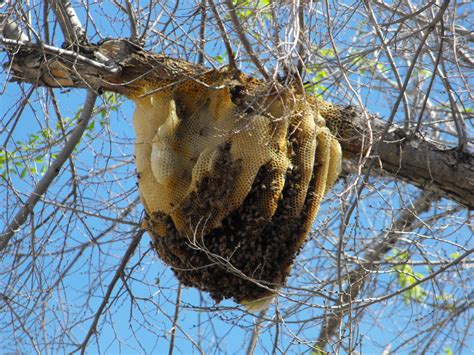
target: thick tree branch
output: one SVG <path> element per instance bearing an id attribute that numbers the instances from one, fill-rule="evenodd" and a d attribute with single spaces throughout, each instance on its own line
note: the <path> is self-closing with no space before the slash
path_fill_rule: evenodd
<path id="1" fill-rule="evenodd" d="M 136 88 L 147 82 L 168 80 L 172 85 L 189 80 L 197 80 L 210 70 L 187 62 L 148 52 L 125 40 L 108 41 L 98 46 L 91 46 L 74 55 L 69 51 L 64 53 L 40 46 L 0 38 L 0 42 L 8 49 L 15 45 L 20 47 L 7 66 L 11 67 L 11 80 L 32 83 L 38 86 L 87 88 L 112 91 L 128 95 Z M 366 143 L 371 136 L 374 144 L 372 155 L 379 167 L 378 174 L 387 174 L 460 203 L 474 210 L 474 153 L 467 151 L 460 151 L 424 138 L 420 133 L 413 134 L 393 124 L 387 129 L 387 122 L 371 115 L 370 130 L 366 117 L 360 109 L 338 107 L 338 111 L 350 110 L 352 114 L 341 115 L 346 120 L 344 124 L 354 128 L 340 141 L 346 157 L 357 163 L 361 154 L 367 151 Z"/>
<path id="2" fill-rule="evenodd" d="M 2 13 L 0 16 L 0 33 L 5 37 L 9 39 L 21 41 L 28 41 L 28 37 L 22 30 L 20 26 L 7 14 Z"/>
<path id="3" fill-rule="evenodd" d="M 376 150 L 372 151 L 372 157 L 378 165 L 377 174 L 382 175 L 388 175 L 400 180 L 408 182 L 422 189 L 434 192 L 443 197 L 454 200 L 470 209 L 474 209 L 474 155 L 470 152 L 462 152 L 458 150 L 425 138 L 419 133 L 414 134 L 392 123 L 388 132 L 384 133 L 387 122 L 375 116 L 371 116 L 371 126 L 374 142 L 381 141 Z M 351 134 L 349 139 L 340 140 L 344 153 L 349 156 L 351 161 L 357 162 L 361 152 L 365 150 L 366 137 L 369 133 L 364 115 L 358 113 L 352 117 L 352 123 L 357 129 Z"/>

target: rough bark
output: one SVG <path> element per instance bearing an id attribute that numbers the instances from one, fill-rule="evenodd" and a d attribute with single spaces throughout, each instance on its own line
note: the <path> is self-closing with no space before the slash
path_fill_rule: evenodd
<path id="1" fill-rule="evenodd" d="M 194 64 L 145 51 L 126 40 L 115 40 L 96 45 L 83 46 L 73 51 L 0 37 L 0 43 L 10 54 L 10 62 L 4 65 L 10 70 L 12 81 L 23 82 L 55 88 L 87 88 L 99 91 L 107 90 L 127 95 L 136 87 L 142 85 L 144 81 L 169 80 L 170 84 L 188 80 L 196 80 L 210 70 Z M 372 172 L 389 175 L 463 204 L 470 209 L 474 209 L 474 154 L 470 152 L 462 152 L 430 141 L 417 134 L 412 134 L 394 125 L 385 133 L 386 122 L 374 116 L 370 116 L 370 122 L 373 147 L 370 156 L 377 161 Z M 355 110 L 357 114 L 346 116 L 351 120 L 347 124 L 358 129 L 352 129 L 350 138 L 340 141 L 345 154 L 353 162 L 358 162 L 360 154 L 366 152 L 369 133 L 366 117 L 361 111 Z"/>
<path id="2" fill-rule="evenodd" d="M 398 126 L 393 124 L 385 135 L 384 132 L 387 122 L 371 115 L 371 125 L 374 148 L 371 153 L 371 158 L 375 160 L 375 167 L 372 172 L 381 175 L 388 175 L 400 180 L 408 182 L 424 190 L 437 193 L 441 196 L 454 200 L 470 209 L 474 209 L 474 155 L 470 152 L 460 152 L 455 148 L 450 148 L 444 145 L 428 140 L 418 133 L 413 134 Z M 357 129 L 348 140 L 342 140 L 341 144 L 344 151 L 353 161 L 357 162 L 368 136 L 367 124 L 364 115 L 358 114 L 352 118 L 352 123 Z"/>

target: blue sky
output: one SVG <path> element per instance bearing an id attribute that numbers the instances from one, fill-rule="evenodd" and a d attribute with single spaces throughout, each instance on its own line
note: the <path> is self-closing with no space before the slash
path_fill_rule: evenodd
<path id="1" fill-rule="evenodd" d="M 37 216 L 49 216 L 55 222 L 37 226 L 36 238 L 44 244 L 45 257 L 27 262 L 19 269 L 25 271 L 34 266 L 43 270 L 23 280 L 25 284 L 18 287 L 23 295 L 18 302 L 29 308 L 36 291 L 39 295 L 71 264 L 67 276 L 57 289 L 49 293 L 44 300 L 44 333 L 51 353 L 63 351 L 63 344 L 54 344 L 67 332 L 70 343 L 82 340 L 129 243 L 144 210 L 139 203 L 111 232 L 102 237 L 100 233 L 113 226 L 113 222 L 137 197 L 133 159 L 132 102 L 117 96 L 118 108 L 108 100 L 98 99 L 98 113 L 74 155 L 74 170 L 84 184 L 75 190 L 69 162 L 35 211 Z M 354 180 L 350 177 L 340 181 L 324 202 L 308 242 L 300 254 L 281 298 L 270 307 L 255 353 L 271 353 L 276 333 L 280 333 L 279 348 L 290 353 L 305 353 L 319 334 L 323 307 L 332 305 L 312 291 L 320 291 L 333 296 L 338 288 L 324 282 L 333 278 L 336 269 L 333 263 L 338 237 L 343 200 L 342 193 Z M 127 268 L 127 289 L 122 281 L 118 282 L 98 327 L 98 337 L 92 339 L 87 353 L 168 353 L 175 306 L 177 282 L 169 268 L 150 250 L 149 237 L 145 235 Z M 256 317 L 228 299 L 216 306 L 208 295 L 191 288 L 182 288 L 175 353 L 198 353 L 195 344 L 199 344 L 205 353 L 241 354 L 247 347 Z M 55 136 L 47 138 L 33 155 L 44 157 L 36 172 L 29 171 L 21 178 L 21 163 L 31 166 L 31 152 L 26 152 L 20 145 L 45 128 L 55 128 L 58 121 L 51 108 L 51 100 L 42 88 L 33 93 L 11 136 L 7 141 L 8 132 L 13 128 L 16 103 L 25 94 L 15 82 L 4 85 L 7 75 L 4 70 L 0 75 L 2 89 L 0 97 L 1 141 L 9 152 L 16 152 L 19 161 L 18 174 L 10 174 L 12 190 L 0 190 L 1 209 L 10 212 L 2 215 L 1 225 L 10 217 L 15 204 L 15 193 L 24 199 L 41 176 L 40 171 L 61 147 L 61 143 L 50 145 Z M 342 330 L 342 334 L 360 353 L 380 353 L 389 343 L 394 349 L 412 336 L 424 337 L 422 331 L 446 313 L 434 311 L 427 303 L 405 302 L 401 295 L 373 305 L 364 311 L 364 316 L 353 320 L 352 333 Z M 419 191 L 405 184 L 375 177 L 363 192 L 346 232 L 346 256 L 355 256 L 371 241 L 387 230 L 401 208 L 409 206 Z M 454 211 L 432 225 L 421 225 L 401 243 L 400 248 L 409 250 L 413 261 L 422 261 L 427 255 L 447 258 L 472 244 L 472 235 L 467 225 L 469 218 L 465 211 Z M 183 20 L 181 29 L 170 31 L 170 38 L 152 37 L 158 51 L 161 45 L 168 54 L 180 55 L 180 46 L 191 48 L 196 31 L 194 22 Z M 473 285 L 458 285 L 455 279 L 440 277 L 439 281 L 422 285 L 432 303 L 441 302 L 437 297 L 444 293 L 464 301 Z M 63 118 L 70 117 L 72 121 L 65 120 L 67 130 L 73 127 L 75 117 L 86 95 L 83 90 L 55 90 Z M 116 17 L 116 9 L 108 4 L 101 7 L 97 4 L 92 6 L 96 23 L 104 35 L 115 37 L 127 36 L 126 22 L 110 26 L 108 21 Z M 361 83 L 359 93 L 370 109 L 386 116 L 393 98 L 368 87 L 367 77 L 363 76 L 353 84 Z M 385 267 L 380 274 L 371 276 L 367 288 L 373 298 L 395 290 L 401 286 L 392 268 Z M 441 353 L 459 341 L 458 333 L 470 325 L 468 317 L 454 323 L 452 328 L 440 329 L 437 352 Z M 34 351 L 25 337 L 9 329 L 0 337 L 10 351 L 15 350 L 15 345 L 23 342 L 22 351 Z M 207 46 L 209 57 L 224 54 L 223 44 L 216 41 Z M 41 325 L 32 314 L 24 319 L 31 331 L 40 334 Z M 453 203 L 444 200 L 425 215 L 455 208 Z M 30 250 L 27 230 L 19 233 L 24 250 Z M 190 2 L 185 2 L 179 12 L 183 17 L 194 9 Z M 70 195 L 74 190 L 81 206 L 71 205 Z M 348 43 L 353 29 L 336 38 Z M 430 272 L 425 265 L 413 268 L 424 276 Z M 349 96 L 345 90 L 331 92 L 336 97 Z M 65 245 L 67 251 L 62 258 L 56 253 Z M 78 248 L 88 242 L 93 244 L 82 252 Z M 64 201 L 59 207 L 50 201 Z M 441 234 L 442 240 L 428 238 Z M 94 33 L 93 26 L 89 23 L 89 33 Z M 22 90 L 29 91 L 30 85 L 24 85 Z M 9 282 L 1 279 L 1 288 Z M 165 13 L 159 23 L 166 23 Z M 3 324 L 6 320 L 5 315 L 0 318 Z M 29 286 L 34 292 L 25 292 Z"/>

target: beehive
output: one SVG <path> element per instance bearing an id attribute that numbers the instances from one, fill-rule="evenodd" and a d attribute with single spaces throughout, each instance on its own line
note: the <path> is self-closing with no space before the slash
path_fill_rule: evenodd
<path id="1" fill-rule="evenodd" d="M 322 198 L 335 181 L 340 171 L 341 153 L 338 141 L 333 137 L 319 111 L 317 102 L 292 89 L 269 86 L 241 74 L 231 79 L 226 71 L 213 71 L 195 80 L 190 79 L 174 85 L 148 82 L 132 97 L 136 104 L 134 123 L 136 134 L 135 154 L 140 194 L 148 216 L 144 225 L 152 236 L 157 252 L 183 283 L 209 292 L 216 301 L 227 298 L 246 304 L 271 298 L 284 283 L 296 254 L 303 243 L 317 212 Z"/>
<path id="2" fill-rule="evenodd" d="M 297 252 L 303 243 L 325 194 L 334 183 L 340 171 L 341 151 L 339 143 L 330 131 L 345 140 L 356 127 L 352 127 L 350 117 L 357 114 L 351 107 L 343 108 L 306 96 L 300 89 L 270 84 L 248 77 L 232 69 L 212 70 L 164 55 L 147 52 L 128 40 L 105 40 L 95 48 L 88 48 L 84 55 L 114 63 L 114 71 L 105 71 L 59 56 L 41 53 L 40 59 L 28 51 L 16 56 L 11 68 L 17 78 L 50 87 L 85 87 L 122 93 L 135 101 L 134 126 L 136 133 L 135 153 L 139 192 L 147 214 L 144 226 L 152 236 L 156 250 L 184 284 L 209 291 L 214 299 L 233 298 L 239 303 L 263 305 L 284 283 Z"/>

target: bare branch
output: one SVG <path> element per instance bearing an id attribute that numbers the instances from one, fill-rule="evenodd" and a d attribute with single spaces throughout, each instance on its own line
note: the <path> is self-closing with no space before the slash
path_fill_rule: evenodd
<path id="1" fill-rule="evenodd" d="M 260 331 L 265 321 L 265 316 L 268 310 L 268 308 L 266 308 L 261 311 L 258 316 L 255 320 L 255 323 L 249 343 L 247 348 L 246 355 L 253 355 L 259 338 Z"/>
<path id="2" fill-rule="evenodd" d="M 361 308 L 365 308 L 373 304 L 378 303 L 404 293 L 430 280 L 435 279 L 439 275 L 445 272 L 450 268 L 454 266 L 462 264 L 462 262 L 472 254 L 474 253 L 474 248 L 472 248 L 467 250 L 457 257 L 448 263 L 447 263 L 442 266 L 437 270 L 424 277 L 419 279 L 414 282 L 391 293 L 385 294 L 379 297 L 374 297 L 364 300 L 360 301 L 361 305 L 357 307 L 353 307 L 350 302 L 336 306 L 332 309 L 345 309 L 351 307 L 355 310 L 357 310 Z"/>
<path id="3" fill-rule="evenodd" d="M 75 352 L 80 351 L 82 355 L 86 352 L 87 346 L 89 342 L 91 337 L 97 332 L 97 326 L 105 308 L 109 301 L 116 284 L 123 275 L 125 271 L 125 268 L 133 255 L 139 244 L 144 233 L 144 230 L 139 230 L 134 236 L 130 243 L 130 244 L 123 257 L 121 262 L 116 271 L 114 276 L 109 285 L 101 303 L 96 312 L 95 316 L 83 341 L 79 346 Z"/>
<path id="4" fill-rule="evenodd" d="M 59 173 L 63 165 L 70 156 L 76 146 L 79 142 L 87 127 L 93 111 L 97 94 L 89 90 L 86 98 L 82 112 L 77 125 L 71 134 L 63 149 L 52 163 L 44 175 L 38 183 L 26 202 L 17 213 L 13 219 L 0 236 L 0 252 L 3 252 L 7 247 L 10 240 L 26 221 L 28 217 L 33 211 L 36 204 L 47 190 Z"/>
<path id="5" fill-rule="evenodd" d="M 234 28 L 240 40 L 251 60 L 264 78 L 269 81 L 271 80 L 270 76 L 268 75 L 267 71 L 264 66 L 261 62 L 256 56 L 248 39 L 244 32 L 244 29 L 237 16 L 235 7 L 231 0 L 226 0 L 226 4 L 229 10 L 229 14 Z"/>
<path id="6" fill-rule="evenodd" d="M 24 42 L 28 41 L 28 36 L 24 33 L 19 25 L 12 19 L 6 14 L 0 14 L 0 33 L 7 39 L 17 41 Z"/>
<path id="7" fill-rule="evenodd" d="M 228 58 L 230 67 L 234 70 L 238 69 L 233 51 L 228 37 L 227 32 L 221 19 L 213 0 L 209 0 L 210 6 L 216 20 L 217 24 L 218 27 L 226 48 Z"/>
<path id="8" fill-rule="evenodd" d="M 200 24 L 200 35 L 198 62 L 199 65 L 204 65 L 204 60 L 206 37 L 207 16 L 206 5 L 206 0 L 202 0 L 200 6 L 201 17 Z"/>
<path id="9" fill-rule="evenodd" d="M 474 208 L 474 191 L 472 187 L 474 179 L 474 155 L 468 151 L 460 152 L 452 149 L 448 146 L 429 141 L 419 134 L 413 134 L 391 123 L 397 110 L 394 106 L 388 122 L 371 115 L 368 127 L 365 111 L 352 107 L 334 107 L 340 112 L 348 112 L 342 116 L 348 120 L 344 124 L 348 126 L 348 136 L 341 140 L 342 149 L 358 164 L 361 155 L 366 156 L 370 141 L 377 142 L 371 151 L 374 159 L 369 159 L 367 170 L 371 171 L 379 161 L 384 171 L 422 188 L 439 193 L 470 208 Z M 113 74 L 109 76 L 102 65 L 88 66 L 87 58 L 75 57 L 68 51 L 63 58 L 59 49 L 56 56 L 46 60 L 40 54 L 18 55 L 13 58 L 12 67 L 15 79 L 52 87 L 89 87 L 127 94 L 145 78 L 149 80 L 168 80 L 171 85 L 189 80 L 199 81 L 199 77 L 209 71 L 199 66 L 164 56 L 146 52 L 127 41 L 116 40 L 105 43 L 96 50 L 102 57 L 115 59 L 113 64 L 104 68 L 121 68 L 120 73 L 109 69 Z M 52 77 L 49 68 L 56 68 L 55 74 L 62 73 Z M 402 97 L 401 92 L 396 103 L 400 104 Z M 258 102 L 258 98 L 248 98 L 249 101 Z M 31 57 L 36 59 L 36 64 L 32 65 Z M 72 62 L 69 58 L 81 60 Z M 405 91 L 408 80 L 404 84 Z"/>
<path id="10" fill-rule="evenodd" d="M 113 75 L 117 74 L 121 71 L 119 67 L 100 62 L 104 60 L 104 56 L 100 56 L 96 59 L 92 59 L 84 56 L 74 51 L 64 49 L 44 44 L 38 45 L 30 42 L 26 42 L 0 37 L 0 42 L 6 49 L 19 48 L 28 48 L 37 53 L 24 58 L 21 60 L 30 61 L 30 65 L 34 65 L 35 61 L 42 61 L 39 57 L 42 50 L 46 53 L 56 55 L 68 60 L 73 61 L 79 64 L 87 65 L 88 67 L 97 69 L 100 72 L 104 72 Z"/>
<path id="11" fill-rule="evenodd" d="M 365 120 L 362 114 L 356 114 L 352 122 L 357 132 L 353 132 L 350 139 L 341 140 L 342 149 L 349 154 L 355 154 L 351 160 L 358 162 L 358 156 L 368 148 L 365 147 L 367 140 L 363 138 L 369 134 L 373 134 L 373 139 L 380 142 L 371 160 L 375 166 L 379 165 L 380 172 L 388 173 L 398 179 L 409 182 L 422 189 L 435 192 L 444 197 L 452 199 L 471 209 L 474 208 L 474 155 L 469 152 L 460 152 L 444 144 L 437 143 L 424 138 L 421 134 L 411 134 L 393 123 L 386 134 L 387 122 L 374 116 L 371 117 L 372 132 L 367 132 Z"/>
<path id="12" fill-rule="evenodd" d="M 61 27 L 65 39 L 68 44 L 87 44 L 87 39 L 86 34 L 78 17 L 77 14 L 72 6 L 72 3 L 68 0 L 51 0 L 52 8 Z"/>
<path id="13" fill-rule="evenodd" d="M 405 21 L 409 19 L 413 19 L 422 24 L 423 27 L 429 26 L 430 20 L 426 17 L 421 15 L 424 9 L 425 11 L 428 6 L 424 6 L 410 14 L 405 13 L 396 6 L 393 6 L 379 0 L 374 0 L 373 3 L 380 7 L 389 11 L 393 13 L 401 16 L 400 22 L 401 21 Z M 462 48 L 457 48 L 459 56 L 464 63 L 470 68 L 474 68 L 474 60 L 469 52 Z M 468 41 L 474 41 L 474 37 L 473 32 L 461 26 L 456 25 L 454 28 L 454 34 L 457 35 L 457 34 L 461 35 L 466 36 Z M 449 42 L 453 40 L 451 36 L 447 36 L 446 38 Z M 393 24 L 391 23 L 386 23 L 387 26 Z M 398 23 L 398 20 L 392 23 Z"/>
<path id="14" fill-rule="evenodd" d="M 433 194 L 425 193 L 413 203 L 413 209 L 404 210 L 400 216 L 393 225 L 391 231 L 385 235 L 380 237 L 380 242 L 371 249 L 363 259 L 364 260 L 357 269 L 349 273 L 348 280 L 348 286 L 341 295 L 339 304 L 349 304 L 356 299 L 364 285 L 366 278 L 374 268 L 374 264 L 382 260 L 387 253 L 395 246 L 398 240 L 403 234 L 403 232 L 409 231 L 418 219 L 418 215 L 426 211 L 430 208 L 433 197 Z M 321 351 L 325 349 L 331 339 L 336 333 L 344 317 L 351 309 L 347 307 L 338 311 L 331 315 L 327 315 L 321 329 L 319 337 L 314 347 L 317 351 Z"/>
<path id="15" fill-rule="evenodd" d="M 0 48 L 4 70 L 0 72 L 0 187 L 1 213 L 0 242 L 10 239 L 0 254 L 5 267 L 0 270 L 0 342 L 7 353 L 99 352 L 154 353 L 161 351 L 211 353 L 305 353 L 320 345 L 335 353 L 449 353 L 464 353 L 472 350 L 473 249 L 474 163 L 472 128 L 472 80 L 474 32 L 469 29 L 474 10 L 469 1 L 421 0 L 343 2 L 306 0 L 252 1 L 228 0 L 74 2 L 70 0 L 0 1 Z M 167 237 L 174 218 L 156 226 L 165 237 L 133 247 L 145 206 L 135 184 L 145 178 L 134 155 L 145 146 L 135 145 L 130 110 L 135 103 L 148 122 L 165 119 L 176 108 L 179 130 L 209 124 L 213 131 L 201 130 L 191 138 L 221 140 L 222 120 L 208 121 L 208 112 L 229 112 L 242 123 L 264 111 L 272 138 L 279 135 L 279 107 L 268 113 L 265 99 L 278 97 L 294 122 L 291 101 L 309 108 L 319 127 L 325 124 L 342 145 L 344 172 L 327 194 L 305 248 L 300 249 L 286 287 L 263 281 L 261 270 L 283 266 L 281 252 L 289 247 L 280 230 L 262 235 L 271 247 L 261 254 L 259 242 L 237 243 L 251 223 L 259 224 L 258 206 L 275 188 L 274 179 L 284 178 L 284 197 L 302 186 L 287 179 L 287 175 L 307 171 L 292 163 L 289 170 L 266 170 L 275 176 L 253 181 L 258 190 L 245 198 L 250 204 L 234 209 L 235 229 L 215 233 L 187 242 L 193 253 L 183 255 L 175 237 L 165 244 L 184 265 L 167 267 L 166 255 L 155 248 Z M 258 315 L 205 292 L 186 289 L 195 273 L 219 286 L 230 283 L 225 274 L 275 294 L 274 305 Z M 81 140 L 32 210 L 28 205 L 50 165 L 71 139 L 79 115 L 76 88 L 83 88 L 103 95 Z M 229 204 L 226 198 L 211 201 L 199 192 L 195 199 L 204 201 L 195 220 Z M 165 132 L 143 125 L 154 159 L 165 150 L 156 149 L 155 139 Z M 289 160 L 302 140 L 311 141 L 311 136 L 287 142 Z M 215 66 L 212 57 L 228 54 L 228 65 Z M 172 145 L 171 149 L 188 154 L 187 142 Z M 25 219 L 16 232 L 11 229 L 17 215 Z M 296 125 L 294 134 L 309 130 L 312 120 L 307 127 Z M 218 267 L 225 277 L 205 274 Z M 285 199 L 275 199 L 277 209 L 285 207 Z M 199 252 L 210 260 L 195 264 Z M 318 175 L 322 164 L 309 164 Z M 161 97 L 171 105 L 164 108 L 148 109 L 162 106 Z M 136 252 L 126 263 L 131 247 Z M 242 262 L 234 262 L 242 249 Z M 318 141 L 316 155 L 323 151 Z"/>
<path id="16" fill-rule="evenodd" d="M 130 1 L 126 0 L 126 9 L 129 19 L 131 35 L 131 41 L 133 42 L 137 42 L 138 38 L 138 33 L 136 16 L 132 5 Z"/>
<path id="17" fill-rule="evenodd" d="M 174 350 L 175 339 L 176 331 L 178 325 L 179 309 L 180 311 L 181 301 L 181 292 L 182 286 L 179 282 L 176 296 L 175 309 L 175 310 L 171 332 L 171 338 L 170 342 L 168 355 L 172 355 Z"/>
<path id="18" fill-rule="evenodd" d="M 405 129 L 409 128 L 412 122 L 410 113 L 410 109 L 407 97 L 406 90 L 406 86 L 408 82 L 409 74 L 403 86 L 402 81 L 391 51 L 389 47 L 386 42 L 371 6 L 369 1 L 366 2 L 366 7 L 369 14 L 369 17 L 378 36 L 381 43 L 382 47 L 385 51 L 397 83 L 400 94 L 403 101 L 405 113 Z M 419 51 L 420 51 L 424 44 L 422 41 Z M 416 62 L 416 58 L 412 62 L 413 67 Z"/>

